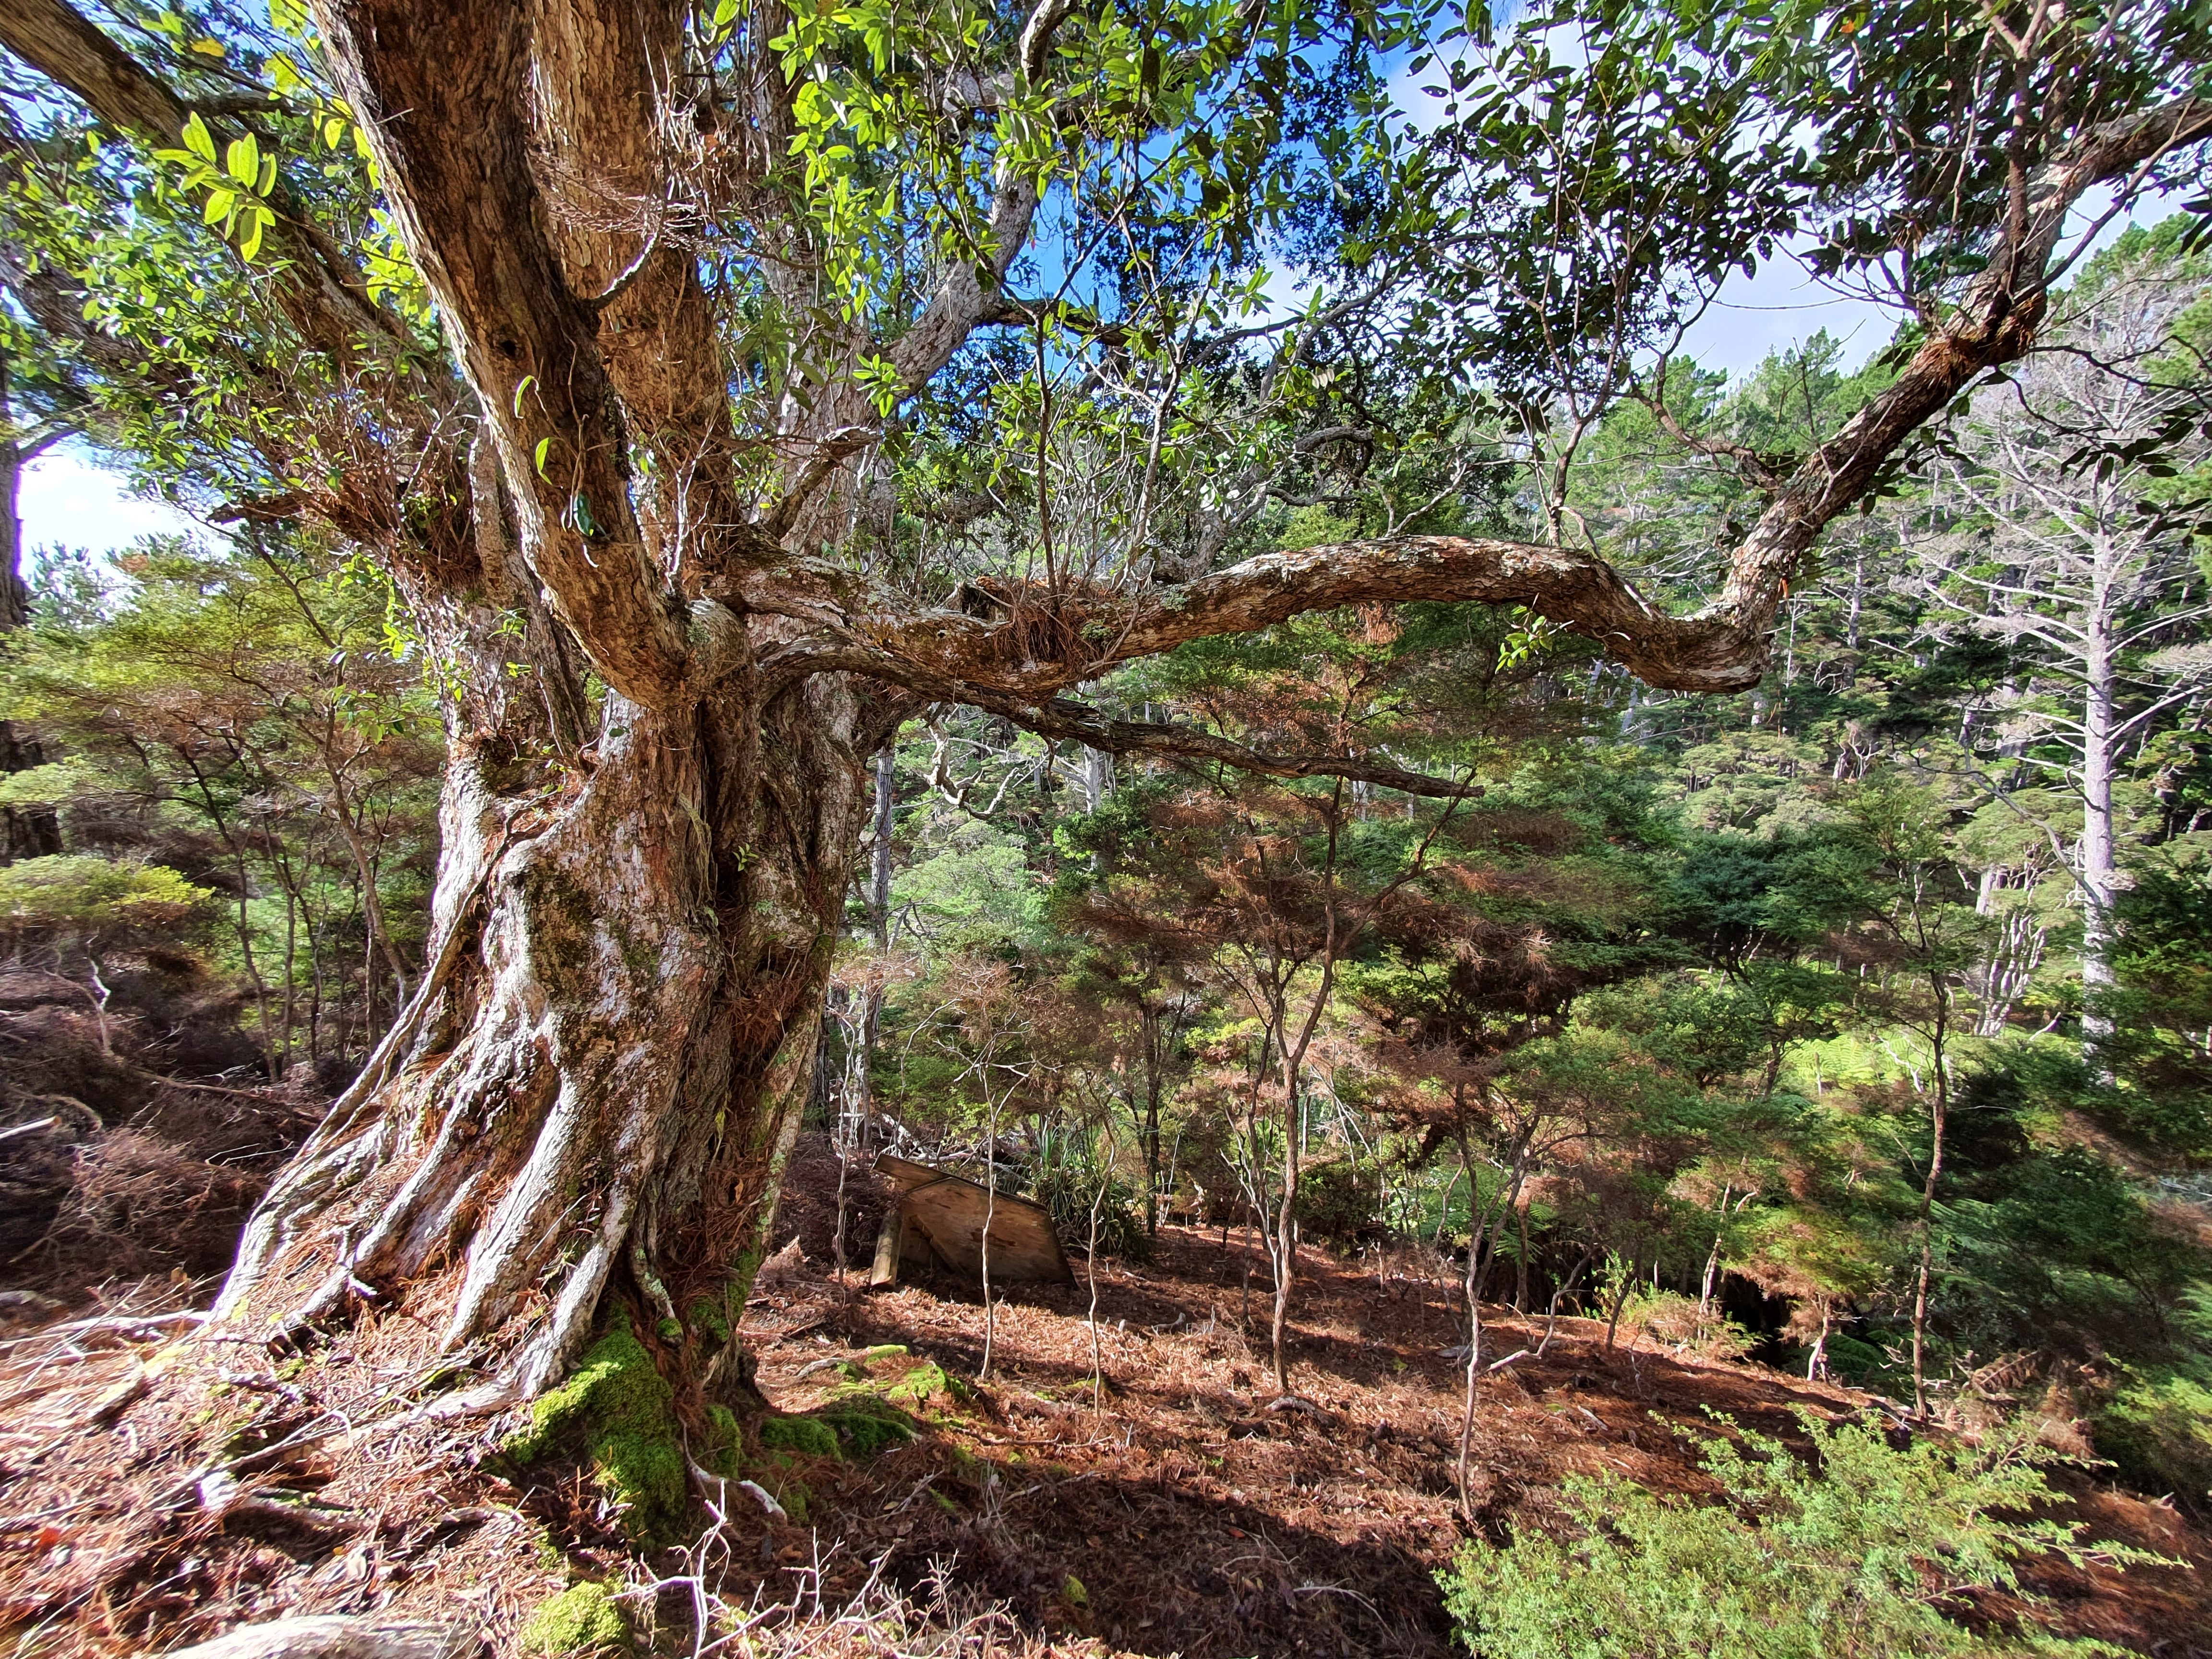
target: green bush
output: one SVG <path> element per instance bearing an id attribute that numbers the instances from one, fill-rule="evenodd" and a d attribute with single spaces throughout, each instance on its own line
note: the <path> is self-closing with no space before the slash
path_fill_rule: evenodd
<path id="1" fill-rule="evenodd" d="M 1047 1164 L 1037 1171 L 1030 1195 L 1050 1212 L 1055 1232 L 1066 1248 L 1084 1251 L 1090 1243 L 1093 1200 L 1097 1200 L 1097 1240 L 1100 1255 L 1139 1263 L 1152 1259 L 1152 1241 L 1145 1228 L 1141 1193 L 1132 1183 L 1110 1172 L 1102 1172 L 1088 1162 L 1071 1161 Z"/>
<path id="2" fill-rule="evenodd" d="M 1867 1341 L 1838 1332 L 1826 1337 L 1823 1352 L 1830 1376 L 1852 1386 L 1882 1393 L 1899 1394 L 1910 1390 L 1911 1379 L 1909 1363 L 1901 1363 L 1881 1341 Z"/>
<path id="3" fill-rule="evenodd" d="M 2021 1557 L 2047 1553 L 2114 1565 L 2155 1561 L 2140 1551 L 2079 1543 L 2080 1524 L 2023 1518 L 2052 1498 L 2041 1470 L 2063 1458 L 2034 1443 L 2024 1422 L 1992 1430 L 1978 1449 L 1922 1439 L 1895 1451 L 1874 1426 L 1832 1426 L 1801 1412 L 1820 1474 L 1775 1440 L 1753 1433 L 1707 1442 L 1703 1462 L 1727 1494 L 1716 1505 L 1665 1500 L 1615 1477 L 1568 1482 L 1564 1508 L 1582 1535 L 1567 1543 L 1532 1533 L 1502 1548 L 1480 1540 L 1465 1547 L 1441 1581 L 1462 1641 L 1482 1659 L 1785 1659 L 2116 1653 L 2102 1644 L 2058 1638 L 2040 1628 L 1978 1635 L 1945 1614 L 1965 1610 L 1964 1592 L 1993 1587 L 2021 1597 L 2015 1566 Z"/>
<path id="4" fill-rule="evenodd" d="M 2212 1513 L 2212 1367 L 2201 1363 L 2187 1367 L 2130 1366 L 2120 1388 L 2092 1419 L 2092 1435 L 2098 1451 L 2116 1464 L 2121 1475 L 2132 1485 L 2153 1492 L 2169 1491 L 2197 1514 Z"/>
<path id="5" fill-rule="evenodd" d="M 1382 1184 L 1378 1170 L 1347 1158 L 1310 1165 L 1301 1176 L 1296 1207 L 1302 1234 L 1346 1249 L 1381 1236 Z"/>

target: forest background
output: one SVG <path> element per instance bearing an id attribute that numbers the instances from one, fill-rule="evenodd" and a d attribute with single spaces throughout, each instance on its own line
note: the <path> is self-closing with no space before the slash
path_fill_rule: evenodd
<path id="1" fill-rule="evenodd" d="M 2212 262 L 2189 214 L 2111 242 L 2055 295 L 2037 355 L 1963 397 L 1787 585 L 1768 672 L 1737 696 L 1661 693 L 1525 609 L 1438 602 L 1365 605 L 1187 644 L 1083 687 L 1090 708 L 1281 754 L 1379 757 L 1441 786 L 1412 794 L 1374 776 L 1259 775 L 1198 752 L 1111 755 L 948 702 L 907 720 L 872 763 L 874 800 L 823 1015 L 807 1124 L 855 1160 L 884 1148 L 950 1159 L 1053 1206 L 1071 1240 L 1136 1258 L 1169 1214 L 1253 1231 L 1275 1267 L 1260 1292 L 1279 1379 L 1295 1332 L 1297 1245 L 1449 1255 L 1474 1297 L 1577 1310 L 1684 1347 L 1830 1374 L 1937 1413 L 1994 1375 L 2034 1381 L 2131 1482 L 2212 1505 Z M 376 1049 L 425 976 L 451 686 L 399 587 L 340 538 L 248 500 L 212 538 L 151 538 L 111 562 L 63 545 L 25 549 L 7 623 L 0 922 L 0 1255 L 40 1294 L 115 1271 L 219 1274 L 270 1175 Z M 1206 392 L 1176 416 L 1179 466 L 1218 487 L 1192 521 L 1195 562 L 1417 533 L 1584 542 L 1668 604 L 1693 605 L 1760 507 L 1758 482 L 1828 441 L 1891 382 L 1923 329 L 1861 361 L 1824 334 L 1735 381 L 1671 357 L 1634 399 L 1517 409 L 1309 330 L 1302 354 L 1195 364 Z M 957 577 L 964 549 L 1075 541 L 1149 486 L 1079 413 L 1051 414 L 1062 374 L 1038 333 L 979 348 L 973 378 L 1035 447 L 963 473 L 962 410 L 897 458 L 929 558 Z M 41 447 L 67 436 L 103 447 L 155 486 L 210 465 L 21 307 L 5 313 L 7 488 Z M 53 134 L 14 134 L 8 178 L 20 247 L 66 245 L 70 169 Z M 121 337 L 175 228 L 159 227 L 73 271 Z M 1264 467 L 1234 434 L 1269 421 L 1297 432 Z M 236 32 L 192 38 L 180 20 L 172 45 L 220 63 Z M 587 676 L 584 730 L 608 694 Z"/>
<path id="2" fill-rule="evenodd" d="M 909 725 L 878 763 L 875 824 L 824 1027 L 811 1123 L 852 1151 L 998 1152 L 1008 1190 L 1043 1192 L 1078 1237 L 1102 1182 L 1109 1249 L 1133 1251 L 1167 1212 L 1244 1224 L 1281 1201 L 1283 1050 L 1296 1048 L 1298 1230 L 1346 1253 L 1407 1240 L 1482 1251 L 1489 1293 L 1643 1319 L 1698 1347 L 1733 1344 L 1911 1398 L 1919 1227 L 1931 1241 L 1925 1389 L 2023 1361 L 2041 1369 L 2136 1480 L 2202 1497 L 2212 1474 L 2212 1273 L 2203 1221 L 2212 1145 L 2212 718 L 2204 547 L 2187 518 L 2208 474 L 2200 433 L 2212 299 L 2180 218 L 2122 237 L 2067 295 L 2064 339 L 2100 348 L 2093 369 L 2063 356 L 1979 397 L 1789 599 L 1778 662 L 1740 698 L 1654 695 L 1580 642 L 1479 605 L 1333 615 L 1184 649 L 1092 689 L 1109 705 L 1326 749 L 1355 741 L 1481 788 L 1443 813 L 1364 783 L 1255 781 L 1224 768 L 1127 762 L 947 707 Z M 149 539 L 112 562 L 60 545 L 30 550 L 28 613 L 7 665 L 16 766 L 2 785 L 15 858 L 0 874 L 9 945 L 9 1117 L 52 1129 L 12 1146 L 9 1248 L 18 1264 L 222 1271 L 263 1174 L 374 1045 L 421 967 L 441 760 L 435 694 L 401 610 L 374 574 L 292 537 Z M 1624 565 L 1692 570 L 1742 499 L 1636 409 L 1603 421 L 1574 461 L 1587 532 Z M 1290 549 L 1398 524 L 1505 533 L 1529 511 L 1499 459 L 1444 471 L 1363 434 L 1313 502 L 1269 501 L 1243 533 Z M 1762 451 L 1820 442 L 1882 380 L 1823 333 L 1741 380 L 1674 368 L 1701 414 Z M 236 1085 L 253 1109 L 179 1130 L 161 1076 Z M 2104 755 L 2092 753 L 2084 641 L 2112 639 Z M 272 1084 L 300 1103 L 262 1123 Z"/>

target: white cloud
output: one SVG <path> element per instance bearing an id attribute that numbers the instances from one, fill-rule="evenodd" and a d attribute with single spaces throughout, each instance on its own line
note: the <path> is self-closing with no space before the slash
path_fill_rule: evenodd
<path id="1" fill-rule="evenodd" d="M 1821 329 L 1844 343 L 1843 363 L 1854 368 L 1888 343 L 1895 332 L 1899 313 L 1863 299 L 1837 293 L 1821 284 L 1786 250 L 1759 265 L 1751 276 L 1732 272 L 1705 314 L 1686 332 L 1681 352 L 1707 370 L 1723 370 L 1736 380 L 1757 368 L 1768 356 L 1801 344 Z"/>
<path id="2" fill-rule="evenodd" d="M 80 451 L 59 447 L 40 456 L 24 471 L 18 502 L 26 550 L 62 546 L 88 549 L 98 555 L 109 555 L 146 536 L 161 534 L 204 535 L 204 526 L 168 503 L 133 495 L 125 479 L 96 465 Z"/>

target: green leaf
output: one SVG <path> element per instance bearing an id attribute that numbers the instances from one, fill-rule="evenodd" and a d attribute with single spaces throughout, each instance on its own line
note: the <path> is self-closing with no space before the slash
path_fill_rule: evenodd
<path id="1" fill-rule="evenodd" d="M 533 452 L 533 460 L 535 468 L 540 477 L 550 482 L 546 473 L 545 465 L 553 440 L 550 436 L 539 441 Z"/>
<path id="2" fill-rule="evenodd" d="M 230 190 L 219 188 L 210 192 L 203 209 L 203 222 L 210 225 L 228 216 L 235 200 L 235 193 Z"/>
<path id="3" fill-rule="evenodd" d="M 234 141 L 227 147 L 224 167 L 231 178 L 251 191 L 259 177 L 261 159 L 256 137 L 251 133 Z"/>
<path id="4" fill-rule="evenodd" d="M 519 419 L 522 412 L 523 402 L 531 387 L 536 383 L 536 375 L 526 374 L 517 385 L 514 396 L 513 411 Z"/>
<path id="5" fill-rule="evenodd" d="M 244 258 L 250 262 L 256 258 L 259 251 L 264 230 L 273 220 L 273 215 L 266 209 L 257 204 L 244 215 L 245 232 L 240 244 L 240 252 Z"/>
<path id="6" fill-rule="evenodd" d="M 216 161 L 216 155 L 212 137 L 200 115 L 195 112 L 188 117 L 181 136 L 187 150 L 211 166 Z"/>

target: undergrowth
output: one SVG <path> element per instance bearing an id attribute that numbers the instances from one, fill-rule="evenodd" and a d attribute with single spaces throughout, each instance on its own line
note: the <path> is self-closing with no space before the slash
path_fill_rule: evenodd
<path id="1" fill-rule="evenodd" d="M 2081 1524 L 2033 1516 L 2052 1497 L 2043 1471 L 2066 1458 L 2035 1443 L 2025 1421 L 1993 1428 L 1974 1449 L 1921 1438 L 1897 1451 L 1873 1425 L 1827 1424 L 1801 1411 L 1814 1458 L 1803 1462 L 1777 1440 L 1748 1431 L 1707 1442 L 1700 1461 L 1726 1493 L 1718 1504 L 1665 1499 L 1614 1476 L 1568 1481 L 1563 1507 L 1580 1535 L 1566 1542 L 1531 1532 L 1503 1547 L 1476 1540 L 1440 1578 L 1462 1641 L 1481 1659 L 1644 1659 L 1654 1654 L 1697 1654 L 1703 1659 L 1886 1659 L 1889 1656 L 2118 1654 L 2108 1644 L 2051 1635 L 2018 1579 L 2019 1563 L 2040 1553 L 2111 1566 L 2173 1564 L 2129 1547 L 2082 1542 Z M 2002 1592 L 2026 1610 L 2016 1628 L 1969 1628 L 1976 1593 Z"/>

